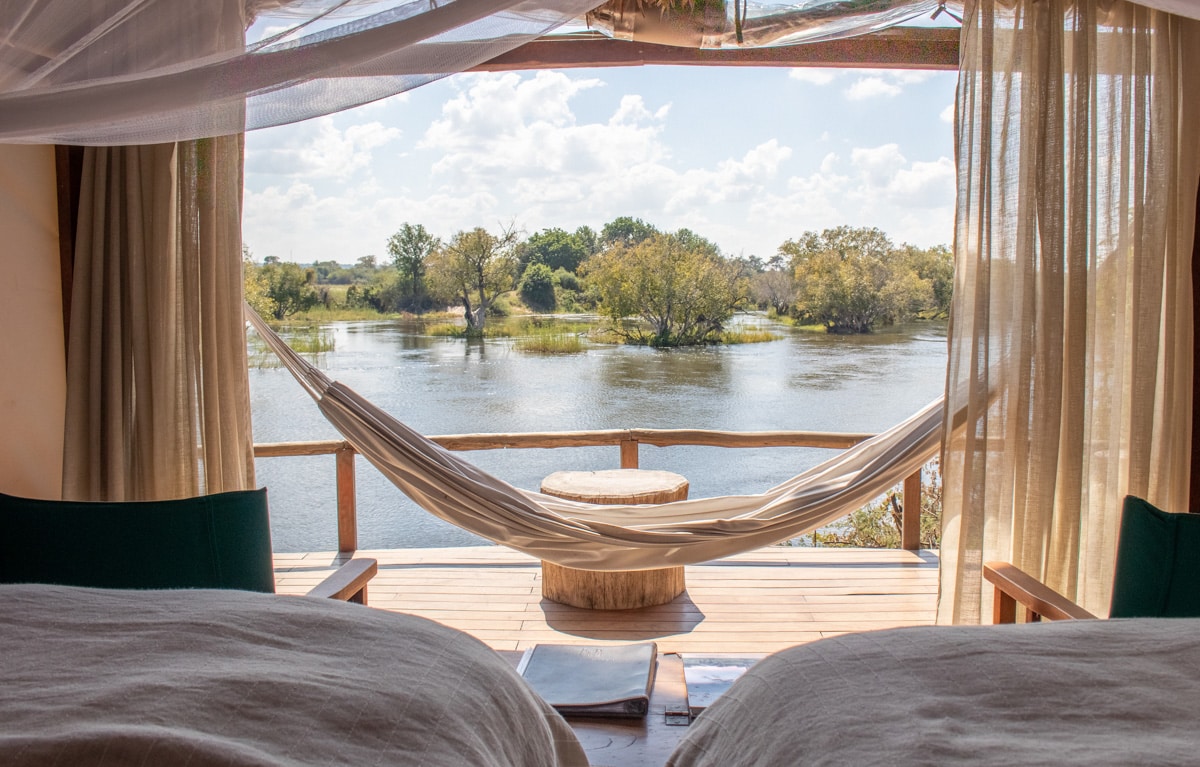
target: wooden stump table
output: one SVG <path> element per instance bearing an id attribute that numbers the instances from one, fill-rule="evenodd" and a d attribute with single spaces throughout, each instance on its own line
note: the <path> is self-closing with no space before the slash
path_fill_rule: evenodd
<path id="1" fill-rule="evenodd" d="M 580 608 L 611 610 L 635 608 L 666 604 L 685 591 L 684 566 L 634 571 L 598 571 L 578 569 L 542 561 L 542 597 L 556 602 Z M 598 471 L 563 471 L 548 475 L 541 484 L 541 492 L 565 499 L 604 504 L 630 504 L 661 503 L 687 499 L 688 483 L 683 476 L 670 472 L 633 469 Z"/>

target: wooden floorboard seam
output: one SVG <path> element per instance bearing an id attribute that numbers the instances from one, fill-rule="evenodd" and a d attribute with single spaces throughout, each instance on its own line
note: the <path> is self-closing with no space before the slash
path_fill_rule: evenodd
<path id="1" fill-rule="evenodd" d="M 420 615 L 470 633 L 496 650 L 524 649 L 540 642 L 613 643 L 654 640 L 666 652 L 772 652 L 787 646 L 850 632 L 933 624 L 936 611 L 938 558 L 935 551 L 917 551 L 770 547 L 723 560 L 686 567 L 687 591 L 670 604 L 637 610 L 593 611 L 565 606 L 542 599 L 538 560 L 502 547 L 486 546 L 455 549 L 405 549 L 356 552 L 379 560 L 380 572 L 367 589 L 371 607 Z M 275 557 L 277 588 L 281 593 L 302 594 L 348 557 L 334 552 L 281 553 Z"/>

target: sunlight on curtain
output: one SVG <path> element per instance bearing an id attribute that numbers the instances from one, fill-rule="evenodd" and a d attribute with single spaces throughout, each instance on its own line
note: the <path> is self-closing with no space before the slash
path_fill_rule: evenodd
<path id="1" fill-rule="evenodd" d="M 1129 492 L 1168 509 L 1185 510 L 1189 483 L 1192 349 L 1191 256 L 1198 172 L 1200 23 L 1129 3 L 1055 0 L 976 0 L 966 6 L 957 110 L 958 179 L 955 306 L 952 311 L 946 410 L 966 417 L 947 429 L 943 461 L 945 499 L 939 623 L 976 623 L 991 610 L 991 593 L 981 582 L 981 562 L 1006 559 L 1096 613 L 1106 615 L 1121 500 Z"/>
<path id="2" fill-rule="evenodd" d="M 240 225 L 241 137 L 230 137 L 138 147 L 88 148 L 85 153 L 68 354 L 68 394 L 64 457 L 64 498 L 82 500 L 138 500 L 173 498 L 254 487 L 244 323 L 240 319 L 241 287 Z"/>

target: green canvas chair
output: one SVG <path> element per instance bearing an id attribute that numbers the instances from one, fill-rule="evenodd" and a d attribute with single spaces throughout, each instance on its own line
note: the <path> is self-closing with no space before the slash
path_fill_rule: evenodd
<path id="1" fill-rule="evenodd" d="M 1115 567 L 1109 618 L 1152 617 L 1200 617 L 1200 514 L 1164 512 L 1138 497 L 1127 496 L 1124 500 Z M 1097 617 L 1046 586 L 1009 563 L 989 562 L 984 565 L 984 577 L 995 586 L 994 623 L 1015 623 L 1017 605 L 1024 607 L 1026 620 L 1088 619 Z"/>
<path id="2" fill-rule="evenodd" d="M 236 589 L 273 593 L 275 589 L 266 489 L 221 493 L 177 500 L 126 502 L 88 502 L 37 500 L 0 494 L 0 583 L 38 583 L 124 589 L 164 589 L 197 588 Z M 366 584 L 378 569 L 375 559 L 351 559 L 309 594 L 366 603 Z"/>

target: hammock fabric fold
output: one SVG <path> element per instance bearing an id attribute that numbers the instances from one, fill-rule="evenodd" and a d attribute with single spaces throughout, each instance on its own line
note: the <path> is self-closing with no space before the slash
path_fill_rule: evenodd
<path id="1" fill-rule="evenodd" d="M 638 570 L 697 563 L 743 552 L 811 532 L 888 491 L 935 455 L 940 446 L 943 405 L 940 398 L 903 422 L 762 493 L 694 499 L 654 505 L 598 505 L 566 500 L 518 488 L 485 472 L 428 439 L 326 375 L 295 352 L 247 305 L 246 317 L 348 443 L 418 505 L 443 520 L 495 542 L 561 565 L 590 570 Z"/>

